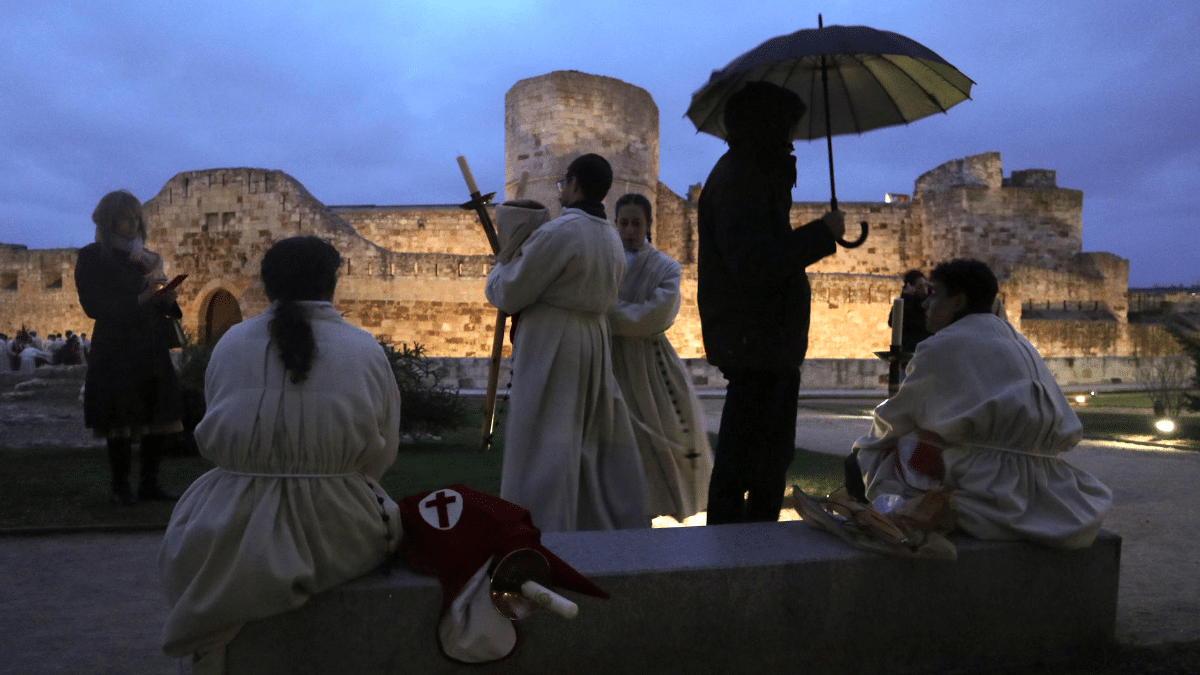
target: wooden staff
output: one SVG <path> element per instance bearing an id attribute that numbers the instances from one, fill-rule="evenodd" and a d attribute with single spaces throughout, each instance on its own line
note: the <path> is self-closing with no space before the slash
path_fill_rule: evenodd
<path id="1" fill-rule="evenodd" d="M 481 433 L 481 450 L 485 451 L 491 448 L 493 438 L 496 400 L 505 329 L 508 315 L 501 310 L 497 310 L 490 362 L 487 388 Z M 497 233 L 487 208 L 495 193 L 481 194 L 470 170 L 466 158 L 462 155 L 458 155 L 457 160 L 472 199 L 459 206 L 465 210 L 474 210 L 477 214 L 494 255 L 499 253 L 500 249 Z"/>

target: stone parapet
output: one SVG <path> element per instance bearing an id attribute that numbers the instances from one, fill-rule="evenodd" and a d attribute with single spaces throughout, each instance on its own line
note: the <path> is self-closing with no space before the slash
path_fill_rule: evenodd
<path id="1" fill-rule="evenodd" d="M 228 674 L 389 673 L 400 667 L 418 673 L 726 674 L 731 673 L 942 673 L 1055 666 L 1081 660 L 1113 644 L 1122 538 L 1104 530 L 1088 549 L 1064 552 L 1019 542 L 987 542 L 954 536 L 959 558 L 953 562 L 912 561 L 857 551 L 799 521 L 669 529 L 545 534 L 541 542 L 612 595 L 604 600 L 567 593 L 581 608 L 574 621 L 540 613 L 518 623 L 518 646 L 508 659 L 484 665 L 455 664 L 441 656 L 435 637 L 443 602 L 436 578 L 418 575 L 402 567 L 372 574 L 316 596 L 300 609 L 246 624 L 228 647 Z"/>

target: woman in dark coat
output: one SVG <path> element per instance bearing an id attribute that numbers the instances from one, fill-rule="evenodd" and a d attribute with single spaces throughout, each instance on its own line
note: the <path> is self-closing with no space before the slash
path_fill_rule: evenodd
<path id="1" fill-rule="evenodd" d="M 92 216 L 96 226 L 96 242 L 79 250 L 74 279 L 83 311 L 95 321 L 86 377 L 84 400 L 85 424 L 98 437 L 106 438 L 112 476 L 112 504 L 129 506 L 141 500 L 175 500 L 158 484 L 158 471 L 167 434 L 181 432 L 181 389 L 168 351 L 172 328 L 169 319 L 182 317 L 174 291 L 158 292 L 165 280 L 161 256 L 143 248 L 146 226 L 140 202 L 128 191 L 115 191 L 103 196 Z M 140 439 L 141 471 L 136 499 L 129 483 L 133 440 Z"/>

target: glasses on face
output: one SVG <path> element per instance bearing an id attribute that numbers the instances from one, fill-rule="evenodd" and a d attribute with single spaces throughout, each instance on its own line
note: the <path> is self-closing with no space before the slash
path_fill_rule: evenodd
<path id="1" fill-rule="evenodd" d="M 573 178 L 573 176 L 567 176 L 560 180 L 556 184 L 558 189 L 561 193 L 565 187 Z"/>

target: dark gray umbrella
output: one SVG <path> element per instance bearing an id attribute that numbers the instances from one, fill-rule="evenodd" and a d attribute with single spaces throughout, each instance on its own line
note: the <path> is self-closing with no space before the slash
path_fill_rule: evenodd
<path id="1" fill-rule="evenodd" d="M 828 139 L 832 209 L 837 207 L 831 136 L 903 124 L 944 111 L 968 98 L 973 81 L 930 49 L 900 34 L 861 26 L 824 26 L 819 16 L 819 27 L 773 38 L 737 58 L 723 68 L 713 72 L 707 84 L 694 93 L 686 114 L 699 130 L 726 139 L 723 116 L 726 99 L 748 82 L 763 80 L 795 92 L 809 107 L 792 135 L 796 140 Z"/>

